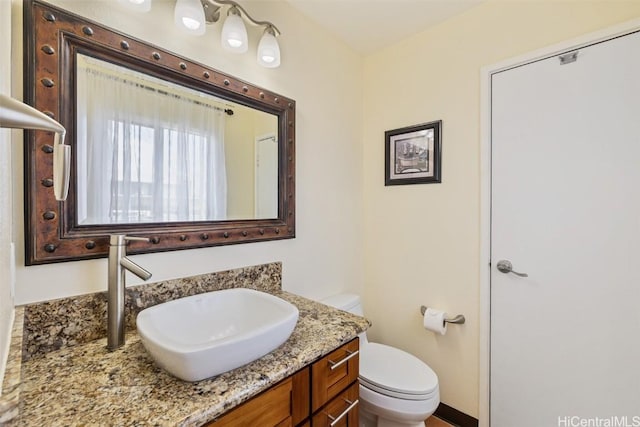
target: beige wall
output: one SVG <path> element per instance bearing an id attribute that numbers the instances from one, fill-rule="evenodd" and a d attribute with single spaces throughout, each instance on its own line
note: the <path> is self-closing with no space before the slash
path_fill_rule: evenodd
<path id="1" fill-rule="evenodd" d="M 255 169 L 254 164 L 255 155 L 254 151 L 254 131 L 255 123 L 254 110 L 241 106 L 233 107 L 235 112 L 234 116 L 227 116 L 225 127 L 225 160 L 227 176 L 228 193 L 227 202 L 227 214 L 229 219 L 244 218 L 250 218 L 254 216 Z"/>
<path id="2" fill-rule="evenodd" d="M 13 316 L 13 297 L 12 292 L 13 284 L 11 260 L 12 225 L 11 216 L 12 198 L 11 184 L 12 180 L 11 171 L 11 130 L 1 129 L 0 134 L 0 184 L 0 234 L 0 395 L 2 391 L 2 383 L 7 355 Z M 11 72 L 10 68 L 11 60 L 11 5 L 10 0 L 0 0 L 0 94 L 11 95 Z"/>
<path id="3" fill-rule="evenodd" d="M 640 16 L 640 1 L 490 1 L 463 14 L 365 59 L 364 148 L 365 311 L 373 322 L 370 338 L 408 350 L 427 362 L 439 375 L 442 401 L 470 415 L 478 417 L 478 348 L 480 216 L 479 212 L 480 184 L 480 68 L 626 20 Z M 385 187 L 383 171 L 384 157 L 384 131 L 438 119 L 443 119 L 443 155 L 442 184 Z M 421 304 L 465 315 L 468 323 L 463 326 L 451 326 L 446 336 L 437 336 L 422 329 L 419 308 Z"/>
<path id="4" fill-rule="evenodd" d="M 173 1 L 154 1 L 151 14 L 122 13 L 118 2 L 68 0 L 68 7 L 87 15 L 96 16 L 111 26 L 171 50 L 188 50 L 188 56 L 223 71 L 296 100 L 297 106 L 297 216 L 296 239 L 134 256 L 135 260 L 154 273 L 153 281 L 273 261 L 283 261 L 283 288 L 306 296 L 319 297 L 346 289 L 361 291 L 363 272 L 361 211 L 362 149 L 361 145 L 362 113 L 362 58 L 332 36 L 281 1 L 244 1 L 243 5 L 257 18 L 274 21 L 281 31 L 282 66 L 276 69 L 265 69 L 256 63 L 256 47 L 261 33 L 258 28 L 249 26 L 250 49 L 246 55 L 233 55 L 222 50 L 219 41 L 220 25 L 210 27 L 204 37 L 182 35 L 173 25 Z M 14 213 L 18 259 L 17 264 L 16 302 L 23 303 L 97 291 L 106 289 L 106 259 L 25 267 L 23 256 L 22 167 L 17 167 L 15 174 L 17 194 Z M 20 5 L 15 3 L 13 32 L 19 51 L 21 38 Z M 22 53 L 14 52 L 14 82 L 20 88 Z M 22 164 L 21 149 L 13 157 L 17 165 Z M 139 283 L 137 278 L 128 276 L 129 283 Z"/>

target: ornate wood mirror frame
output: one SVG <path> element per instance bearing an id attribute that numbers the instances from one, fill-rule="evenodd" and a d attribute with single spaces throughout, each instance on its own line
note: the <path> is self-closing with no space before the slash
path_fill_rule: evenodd
<path id="1" fill-rule="evenodd" d="M 108 252 L 108 235 L 118 233 L 151 238 L 149 242 L 130 242 L 129 253 L 144 253 L 291 238 L 295 237 L 295 101 L 245 82 L 193 61 L 37 0 L 27 0 L 24 5 L 25 87 L 26 102 L 62 123 L 67 129 L 67 140 L 74 153 L 76 120 L 75 83 L 76 54 L 81 53 L 107 60 L 150 75 L 278 116 L 278 217 L 271 219 L 122 224 L 78 225 L 76 218 L 76 170 L 72 168 L 71 185 L 67 202 L 57 202 L 52 191 L 52 133 L 41 131 L 25 131 L 25 232 L 27 265 L 104 257 Z"/>

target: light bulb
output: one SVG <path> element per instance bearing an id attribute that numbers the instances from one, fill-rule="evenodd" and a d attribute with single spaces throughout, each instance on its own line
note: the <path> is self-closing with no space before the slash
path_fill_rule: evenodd
<path id="1" fill-rule="evenodd" d="M 132 9 L 141 12 L 146 12 L 150 11 L 151 7 L 151 0 L 119 0 L 119 2 L 124 4 L 130 9 Z"/>
<path id="2" fill-rule="evenodd" d="M 232 8 L 223 25 L 221 41 L 223 48 L 229 51 L 237 53 L 245 53 L 248 49 L 248 38 L 246 28 L 242 19 L 238 11 Z"/>
<path id="3" fill-rule="evenodd" d="M 262 61 L 269 64 L 273 63 L 276 59 L 276 55 L 270 52 L 266 52 L 268 53 L 263 53 L 261 56 Z"/>
<path id="4" fill-rule="evenodd" d="M 187 32 L 194 35 L 203 35 L 205 32 L 205 16 L 203 7 L 199 0 L 177 0 L 174 11 L 174 21 L 177 26 Z"/>
<path id="5" fill-rule="evenodd" d="M 273 29 L 269 26 L 265 31 L 259 43 L 257 51 L 257 60 L 260 65 L 267 68 L 277 68 L 280 64 L 280 49 Z"/>
<path id="6" fill-rule="evenodd" d="M 194 19 L 189 17 L 182 17 L 182 22 L 185 27 L 190 30 L 197 30 L 201 25 L 201 23 Z"/>
<path id="7" fill-rule="evenodd" d="M 231 47 L 236 48 L 242 46 L 242 41 L 237 34 L 232 34 L 227 40 L 228 43 Z"/>

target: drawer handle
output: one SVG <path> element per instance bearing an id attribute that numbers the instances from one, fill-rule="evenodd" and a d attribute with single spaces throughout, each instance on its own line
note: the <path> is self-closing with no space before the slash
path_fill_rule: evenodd
<path id="1" fill-rule="evenodd" d="M 342 399 L 349 405 L 338 417 L 334 417 L 327 413 L 328 418 L 333 422 L 330 423 L 330 427 L 333 427 L 359 403 L 359 399 L 357 399 L 353 402 L 350 401 L 346 399 Z"/>
<path id="2" fill-rule="evenodd" d="M 359 350 L 352 352 L 348 350 L 345 351 L 349 354 L 347 356 L 338 362 L 335 362 L 331 360 L 328 360 L 328 362 L 331 366 L 330 369 L 333 370 L 337 368 L 352 358 L 359 354 Z"/>

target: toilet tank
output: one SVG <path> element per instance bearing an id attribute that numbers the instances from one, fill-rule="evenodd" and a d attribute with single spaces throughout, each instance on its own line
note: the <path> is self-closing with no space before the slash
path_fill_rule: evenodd
<path id="1" fill-rule="evenodd" d="M 358 315 L 363 316 L 363 312 L 360 297 L 355 294 L 336 294 L 321 300 L 320 302 L 327 305 Z"/>

